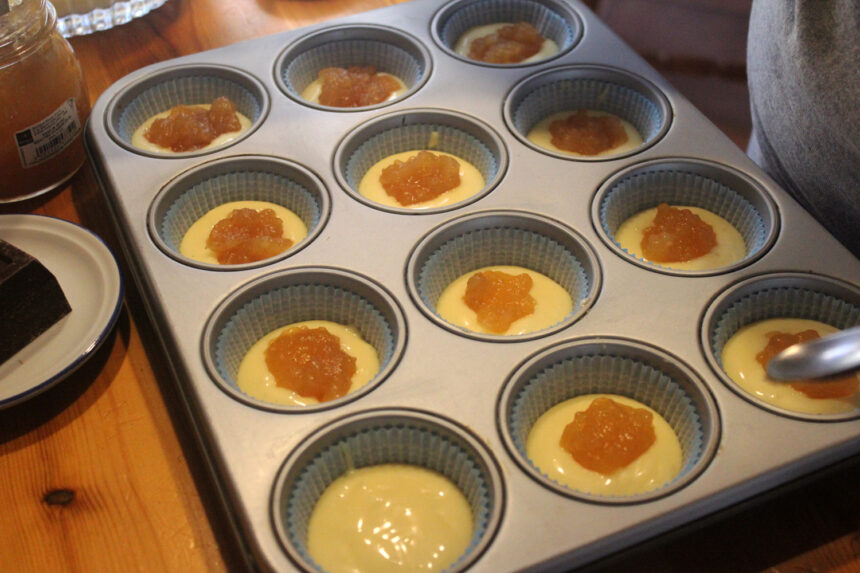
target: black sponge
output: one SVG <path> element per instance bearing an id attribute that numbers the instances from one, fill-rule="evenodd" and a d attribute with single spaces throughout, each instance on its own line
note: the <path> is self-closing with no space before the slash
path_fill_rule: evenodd
<path id="1" fill-rule="evenodd" d="M 4 362 L 30 343 L 41 334 L 72 310 L 55 276 L 49 271 L 35 258 L 6 242 L 0 239 L 0 363 Z"/>

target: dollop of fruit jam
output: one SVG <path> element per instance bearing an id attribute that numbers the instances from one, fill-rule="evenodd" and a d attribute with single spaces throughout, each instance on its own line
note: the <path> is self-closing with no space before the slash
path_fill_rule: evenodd
<path id="1" fill-rule="evenodd" d="M 220 264 L 238 264 L 257 261 L 277 255 L 291 247 L 294 241 L 283 237 L 283 222 L 271 208 L 258 211 L 248 208 L 232 210 L 229 215 L 214 225 L 205 244 L 216 256 Z"/>
<path id="2" fill-rule="evenodd" d="M 197 106 L 177 106 L 171 109 L 168 116 L 154 121 L 144 133 L 144 137 L 152 143 L 176 152 L 195 150 L 206 146 L 220 135 L 240 130 L 241 126 L 234 104 L 227 97 L 217 97 L 212 103 L 209 109 Z"/>
<path id="3" fill-rule="evenodd" d="M 576 413 L 573 421 L 565 427 L 560 442 L 561 447 L 570 453 L 576 462 L 585 468 L 605 475 L 609 475 L 627 466 L 648 450 L 656 440 L 652 413 L 644 408 L 637 408 L 621 404 L 607 397 L 597 397 L 586 410 Z"/>
<path id="4" fill-rule="evenodd" d="M 711 226 L 690 210 L 672 207 L 666 204 L 659 204 L 653 224 L 644 229 L 641 244 L 643 255 L 646 259 L 656 262 L 679 262 L 686 261 L 700 257 L 710 252 L 716 245 L 716 234 Z"/>
<path id="5" fill-rule="evenodd" d="M 819 381 L 806 381 L 800 380 L 790 382 L 791 387 L 814 399 L 838 399 L 852 396 L 860 386 L 860 381 L 855 374 Z M 764 369 L 772 358 L 790 346 L 799 343 L 820 338 L 820 334 L 815 329 L 808 329 L 795 334 L 776 331 L 767 333 L 769 340 L 764 349 L 756 355 L 756 359 Z"/>
<path id="6" fill-rule="evenodd" d="M 538 53 L 543 45 L 544 39 L 535 27 L 526 22 L 519 22 L 514 24 L 504 26 L 489 35 L 473 40 L 470 47 L 468 56 L 473 59 L 491 63 L 518 63 Z"/>
<path id="7" fill-rule="evenodd" d="M 460 185 L 459 162 L 451 157 L 422 150 L 405 161 L 395 160 L 394 163 L 384 168 L 380 176 L 380 182 L 387 194 L 393 197 L 402 205 L 410 205 L 428 201 Z"/>
<path id="8" fill-rule="evenodd" d="M 265 361 L 278 386 L 288 389 L 302 396 L 315 398 L 320 402 L 330 401 L 345 395 L 349 390 L 352 378 L 356 371 L 356 358 L 351 356 L 341 349 L 339 338 L 323 327 L 315 328 L 297 326 L 288 329 L 271 341 L 265 352 Z"/>
<path id="9" fill-rule="evenodd" d="M 501 271 L 489 270 L 476 273 L 469 278 L 463 299 L 467 306 L 476 312 L 478 322 L 490 331 L 499 334 L 506 332 L 513 322 L 534 312 L 536 301 L 529 293 L 533 284 L 532 278 L 526 273 L 514 275 Z"/>
<path id="10" fill-rule="evenodd" d="M 352 66 L 348 68 L 332 67 L 324 68 L 319 72 L 318 77 L 321 82 L 321 90 L 318 101 L 323 105 L 335 107 L 356 107 L 372 105 L 385 101 L 396 91 L 401 87 L 398 81 L 389 75 L 379 74 L 374 66 Z"/>
<path id="11" fill-rule="evenodd" d="M 594 116 L 588 115 L 585 110 L 577 110 L 565 118 L 552 121 L 549 127 L 552 144 L 559 149 L 584 155 L 595 155 L 616 147 L 626 142 L 629 138 L 620 120 L 616 117 L 609 115 Z"/>

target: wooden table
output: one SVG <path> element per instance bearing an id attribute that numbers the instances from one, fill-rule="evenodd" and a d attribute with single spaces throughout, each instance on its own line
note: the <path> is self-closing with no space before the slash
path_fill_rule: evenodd
<path id="1" fill-rule="evenodd" d="M 42 395 L 0 413 L 0 572 L 116 572 L 120 571 L 213 572 L 241 570 L 242 559 L 215 502 L 215 493 L 203 466 L 135 284 L 126 282 L 126 302 L 115 330 L 96 354 L 69 378 Z M 855 459 L 837 468 L 696 527 L 689 527 L 606 562 L 593 569 L 665 571 L 860 571 L 860 460 Z M 92 103 L 112 83 L 130 72 L 148 64 L 399 2 L 395 0 L 172 0 L 146 17 L 115 29 L 71 40 L 83 66 Z M 79 222 L 103 237 L 116 253 L 120 252 L 103 198 L 89 166 L 85 166 L 64 189 L 33 201 L 0 207 L 0 213 L 40 213 Z"/>

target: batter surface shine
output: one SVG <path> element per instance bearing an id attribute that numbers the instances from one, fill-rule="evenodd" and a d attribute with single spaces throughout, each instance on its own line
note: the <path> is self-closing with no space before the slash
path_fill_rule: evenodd
<path id="1" fill-rule="evenodd" d="M 417 466 L 398 464 L 385 464 L 352 470 L 331 483 L 319 499 L 311 515 L 308 526 L 308 551 L 315 562 L 330 573 L 422 571 L 443 571 L 467 550 L 473 534 L 473 519 L 470 505 L 461 491 L 447 478 L 431 470 Z"/>

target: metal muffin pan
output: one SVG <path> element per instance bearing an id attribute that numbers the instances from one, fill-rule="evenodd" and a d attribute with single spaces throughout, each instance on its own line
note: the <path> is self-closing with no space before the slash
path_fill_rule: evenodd
<path id="1" fill-rule="evenodd" d="M 252 567 L 265 571 L 294 571 L 309 567 L 301 548 L 301 517 L 284 517 L 292 495 L 283 488 L 302 480 L 295 470 L 360 428 L 384 426 L 403 417 L 420 429 L 435 426 L 476 460 L 492 508 L 470 553 L 455 567 L 477 571 L 570 570 L 860 452 L 859 416 L 794 417 L 751 402 L 723 377 L 714 354 L 712 332 L 728 306 L 759 285 L 838 285 L 827 294 L 857 292 L 860 263 L 673 88 L 583 6 L 573 0 L 458 0 L 441 5 L 435 0 L 415 1 L 148 66 L 115 83 L 96 102 L 87 130 L 87 146 L 132 269 L 175 374 L 232 523 Z M 532 387 L 542 367 L 605 351 L 654 369 L 687 394 L 694 415 L 677 422 L 683 430 L 688 465 L 683 476 L 654 495 L 609 501 L 560 490 L 534 473 L 518 451 L 516 434 L 528 420 L 516 413 L 516 394 Z M 244 398 L 231 379 L 237 345 L 219 346 L 217 336 L 235 320 L 257 320 L 242 307 L 269 293 L 308 283 L 345 289 L 375 308 L 362 322 L 386 356 L 381 376 L 361 392 L 321 408 L 276 408 Z M 554 242 L 562 253 L 560 276 L 585 278 L 579 308 L 557 327 L 523 337 L 472 336 L 449 327 L 434 315 L 432 275 L 421 270 L 460 235 L 494 228 Z M 316 205 L 313 234 L 287 255 L 257 264 L 222 268 L 191 264 L 173 252 L 163 219 L 174 202 L 199 183 L 221 176 L 232 163 L 245 172 L 267 165 L 305 191 Z M 677 168 L 710 180 L 745 207 L 739 216 L 750 252 L 742 263 L 707 273 L 673 273 L 635 260 L 615 245 L 603 200 L 629 177 Z M 451 208 L 422 211 L 379 208 L 360 199 L 351 188 L 350 159 L 365 142 L 389 128 L 436 120 L 479 141 L 496 162 L 484 193 Z M 527 145 L 514 124 L 523 90 L 572 73 L 598 73 L 599 79 L 645 90 L 663 118 L 651 140 L 636 152 L 597 161 L 555 156 Z M 406 97 L 378 106 L 345 111 L 300 103 L 284 82 L 289 55 L 319 48 L 321 38 L 350 38 L 357 32 L 416 57 L 422 71 Z M 249 95 L 254 128 L 229 145 L 212 150 L 168 156 L 137 152 L 127 143 L 132 108 L 140 110 L 155 87 L 170 82 L 188 97 L 226 79 Z M 474 14 L 539 13 L 568 39 L 559 55 L 530 65 L 488 66 L 453 56 L 447 44 L 460 7 Z"/>

